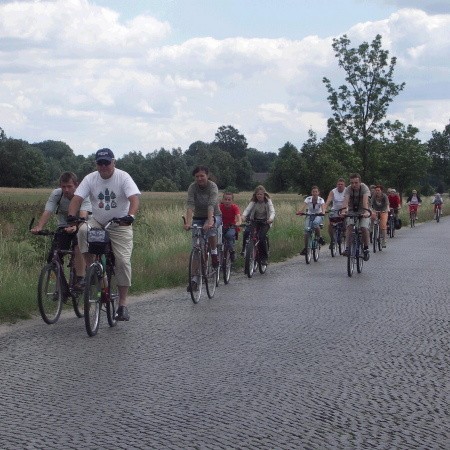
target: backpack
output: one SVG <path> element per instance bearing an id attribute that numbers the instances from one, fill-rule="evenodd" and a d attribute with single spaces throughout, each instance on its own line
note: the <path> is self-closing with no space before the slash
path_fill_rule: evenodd
<path id="1" fill-rule="evenodd" d="M 395 229 L 397 230 L 401 229 L 402 225 L 402 222 L 400 218 L 398 218 L 395 223 Z"/>

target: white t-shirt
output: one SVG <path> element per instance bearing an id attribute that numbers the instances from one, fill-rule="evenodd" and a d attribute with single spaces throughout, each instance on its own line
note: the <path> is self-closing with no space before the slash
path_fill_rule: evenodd
<path id="1" fill-rule="evenodd" d="M 92 205 L 92 217 L 97 221 L 104 226 L 107 222 L 113 218 L 120 218 L 128 215 L 130 203 L 128 197 L 138 194 L 139 196 L 140 192 L 134 181 L 128 173 L 119 169 L 115 168 L 112 176 L 108 179 L 103 179 L 98 172 L 94 172 L 87 175 L 79 185 L 74 194 L 83 198 L 89 197 Z"/>
<path id="2" fill-rule="evenodd" d="M 322 211 L 321 204 L 322 206 L 325 202 L 324 200 L 321 196 L 317 198 L 317 202 L 313 204 L 313 198 L 314 197 L 310 196 L 306 198 L 304 202 L 308 205 L 307 206 L 306 212 L 313 214 L 321 213 Z"/>
<path id="3" fill-rule="evenodd" d="M 345 187 L 342 192 L 339 192 L 337 188 L 332 189 L 333 195 L 333 205 L 332 210 L 335 211 L 341 209 L 344 201 L 345 195 Z"/>

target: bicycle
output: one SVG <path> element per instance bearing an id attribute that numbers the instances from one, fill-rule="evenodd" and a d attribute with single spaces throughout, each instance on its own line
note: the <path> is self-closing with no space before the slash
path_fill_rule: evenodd
<path id="1" fill-rule="evenodd" d="M 217 277 L 219 270 L 213 267 L 210 247 L 208 241 L 206 234 L 203 230 L 202 226 L 195 224 L 188 228 L 193 230 L 194 243 L 190 254 L 188 271 L 189 279 L 188 291 L 190 292 L 191 298 L 194 304 L 198 303 L 201 297 L 203 282 L 205 283 L 206 291 L 209 299 L 213 298 L 217 284 Z M 193 287 L 193 282 L 194 277 L 196 281 L 196 288 Z M 183 217 L 184 223 L 186 219 Z"/>
<path id="2" fill-rule="evenodd" d="M 339 253 L 340 256 L 342 253 L 345 248 L 345 231 L 344 222 L 342 218 L 338 217 L 330 217 L 329 219 L 332 226 L 332 241 L 330 245 L 331 256 L 334 257 Z"/>
<path id="3" fill-rule="evenodd" d="M 261 256 L 259 233 L 259 225 L 266 224 L 266 220 L 254 220 L 250 222 L 247 222 L 244 226 L 250 228 L 250 232 L 246 240 L 245 245 L 244 256 L 245 260 L 244 265 L 244 271 L 248 278 L 252 278 L 253 274 L 258 267 L 260 274 L 265 274 L 268 265 L 263 263 Z M 266 246 L 267 252 L 269 255 L 269 239 L 266 234 Z"/>
<path id="4" fill-rule="evenodd" d="M 366 216 L 358 212 L 347 212 L 346 214 L 342 214 L 340 209 L 339 214 L 346 218 L 350 218 L 353 222 L 350 226 L 352 227 L 350 240 L 350 244 L 348 248 L 347 261 L 347 273 L 350 278 L 353 274 L 355 266 L 356 264 L 358 274 L 362 272 L 364 260 L 364 250 L 363 245 L 362 232 L 360 224 L 360 220 Z M 362 208 L 366 211 L 370 213 L 370 209 Z"/>
<path id="5" fill-rule="evenodd" d="M 228 284 L 230 280 L 232 263 L 231 258 L 231 247 L 229 241 L 225 237 L 227 229 L 234 229 L 234 230 L 238 227 L 234 225 L 229 225 L 226 230 L 223 230 L 222 237 L 222 241 L 221 248 L 218 252 L 219 256 L 220 268 L 218 271 L 218 275 L 217 279 L 219 283 L 220 271 L 222 274 L 224 284 Z"/>
<path id="6" fill-rule="evenodd" d="M 380 213 L 376 211 L 376 217 L 372 221 L 372 236 L 373 252 L 376 253 L 378 247 L 378 251 L 382 251 L 382 244 L 380 224 Z"/>
<path id="7" fill-rule="evenodd" d="M 119 301 L 119 295 L 115 272 L 115 260 L 107 230 L 109 226 L 113 223 L 119 224 L 121 219 L 113 218 L 106 224 L 104 228 L 98 228 L 88 227 L 88 243 L 89 253 L 94 255 L 94 260 L 87 270 L 86 277 L 86 283 L 84 293 L 84 314 L 86 331 L 90 337 L 95 336 L 98 332 L 100 321 L 100 314 L 102 310 L 106 310 L 107 320 L 110 327 L 114 327 L 117 322 L 115 317 Z"/>
<path id="8" fill-rule="evenodd" d="M 389 210 L 389 212 L 387 224 L 387 233 L 390 238 L 393 238 L 395 234 L 395 226 L 396 218 L 394 212 L 391 210 Z"/>
<path id="9" fill-rule="evenodd" d="M 37 301 L 40 314 L 45 323 L 49 324 L 53 324 L 57 322 L 60 316 L 63 306 L 70 298 L 75 313 L 78 318 L 83 317 L 83 311 L 80 304 L 81 292 L 74 288 L 77 280 L 74 264 L 74 254 L 75 240 L 71 241 L 69 250 L 63 250 L 59 248 L 59 236 L 66 234 L 63 227 L 59 227 L 56 231 L 44 230 L 39 231 L 36 235 L 49 236 L 53 237 L 52 246 L 47 259 L 48 262 L 43 267 L 39 276 Z M 67 264 L 68 272 L 67 276 L 64 267 L 64 256 L 69 255 L 69 259 Z M 30 222 L 29 229 L 31 230 L 34 221 L 34 217 Z"/>
<path id="10" fill-rule="evenodd" d="M 409 209 L 410 221 L 410 226 L 411 228 L 415 227 L 415 225 L 417 218 L 417 208 L 413 206 L 415 205 L 410 205 Z"/>
<path id="11" fill-rule="evenodd" d="M 305 260 L 308 265 L 311 261 L 311 255 L 315 262 L 319 261 L 321 244 L 320 243 L 320 237 L 316 233 L 315 227 L 313 225 L 314 220 L 318 216 L 325 216 L 321 213 L 310 213 L 304 212 L 302 213 L 296 213 L 297 215 L 301 215 L 309 217 L 309 224 L 305 231 L 308 233 L 307 245 L 306 246 Z M 323 228 L 323 224 L 320 224 L 320 228 Z"/>
<path id="12" fill-rule="evenodd" d="M 434 205 L 435 211 L 435 217 L 434 217 L 437 223 L 439 223 L 441 215 L 441 209 L 440 204 L 436 204 Z"/>

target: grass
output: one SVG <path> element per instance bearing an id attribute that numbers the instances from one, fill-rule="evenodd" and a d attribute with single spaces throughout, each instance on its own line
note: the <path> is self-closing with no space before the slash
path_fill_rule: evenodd
<path id="1" fill-rule="evenodd" d="M 31 218 L 39 218 L 51 189 L 30 190 L 26 189 L 0 188 L 0 322 L 14 322 L 20 319 L 26 319 L 37 313 L 36 294 L 38 277 L 49 249 L 50 239 L 42 236 L 31 235 L 28 230 Z M 183 285 L 187 279 L 187 266 L 191 245 L 190 233 L 185 232 L 182 227 L 182 217 L 185 213 L 185 205 L 186 193 L 151 193 L 142 194 L 140 211 L 134 226 L 134 247 L 132 259 L 133 277 L 132 295 L 159 289 Z M 275 224 L 269 232 L 271 253 L 270 258 L 271 262 L 282 261 L 298 253 L 303 245 L 303 229 L 304 219 L 294 215 L 303 199 L 295 194 L 275 194 L 271 196 L 276 210 Z M 434 219 L 430 198 L 426 198 L 419 212 L 420 222 Z M 242 210 L 248 203 L 252 193 L 235 194 L 235 200 Z M 405 227 L 410 224 L 406 206 L 402 208 L 401 218 Z M 237 245 L 239 249 L 242 244 L 242 232 Z M 237 267 L 242 267 L 242 261 L 238 260 Z M 324 235 L 327 240 L 327 234 L 324 229 Z"/>

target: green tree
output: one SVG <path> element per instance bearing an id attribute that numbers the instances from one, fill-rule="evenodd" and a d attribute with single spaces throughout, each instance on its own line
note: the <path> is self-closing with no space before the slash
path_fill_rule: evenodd
<path id="1" fill-rule="evenodd" d="M 445 126 L 443 133 L 433 130 L 431 139 L 427 142 L 427 152 L 431 160 L 431 164 L 429 174 L 429 181 L 435 188 L 441 192 L 447 190 L 447 186 L 450 186 L 450 123 Z"/>
<path id="2" fill-rule="evenodd" d="M 283 147 L 279 149 L 278 156 L 274 162 L 268 180 L 268 186 L 271 191 L 276 192 L 282 192 L 295 191 L 300 189 L 302 184 L 301 181 L 302 174 L 304 174 L 304 163 L 298 150 L 294 145 L 289 142 L 286 142 Z"/>
<path id="3" fill-rule="evenodd" d="M 247 141 L 244 135 L 240 134 L 238 130 L 229 124 L 228 126 L 221 126 L 218 130 L 215 135 L 215 139 L 213 143 L 217 145 L 220 149 L 225 151 L 229 153 L 232 157 L 237 159 L 246 156 L 247 145 Z"/>
<path id="4" fill-rule="evenodd" d="M 154 182 L 154 183 L 151 190 L 157 192 L 174 192 L 178 191 L 178 188 L 175 182 L 166 177 L 162 177 Z"/>
<path id="5" fill-rule="evenodd" d="M 273 152 L 263 152 L 253 148 L 248 148 L 246 154 L 248 159 L 252 167 L 252 171 L 260 173 L 269 172 L 272 164 L 277 157 L 277 154 Z"/>
<path id="6" fill-rule="evenodd" d="M 366 41 L 356 48 L 350 48 L 350 40 L 344 34 L 341 38 L 334 38 L 332 46 L 338 59 L 338 64 L 346 73 L 345 80 L 347 84 L 342 85 L 336 90 L 325 76 L 323 80 L 329 94 L 328 98 L 333 114 L 332 121 L 346 139 L 352 141 L 361 158 L 362 164 L 362 175 L 365 179 L 370 170 L 372 145 L 375 138 L 382 135 L 387 125 L 385 118 L 389 106 L 397 95 L 403 90 L 405 83 L 397 84 L 393 81 L 394 68 L 396 64 L 396 58 L 392 57 L 389 61 L 389 52 L 381 47 L 382 35 L 377 35 L 370 45 Z"/>

